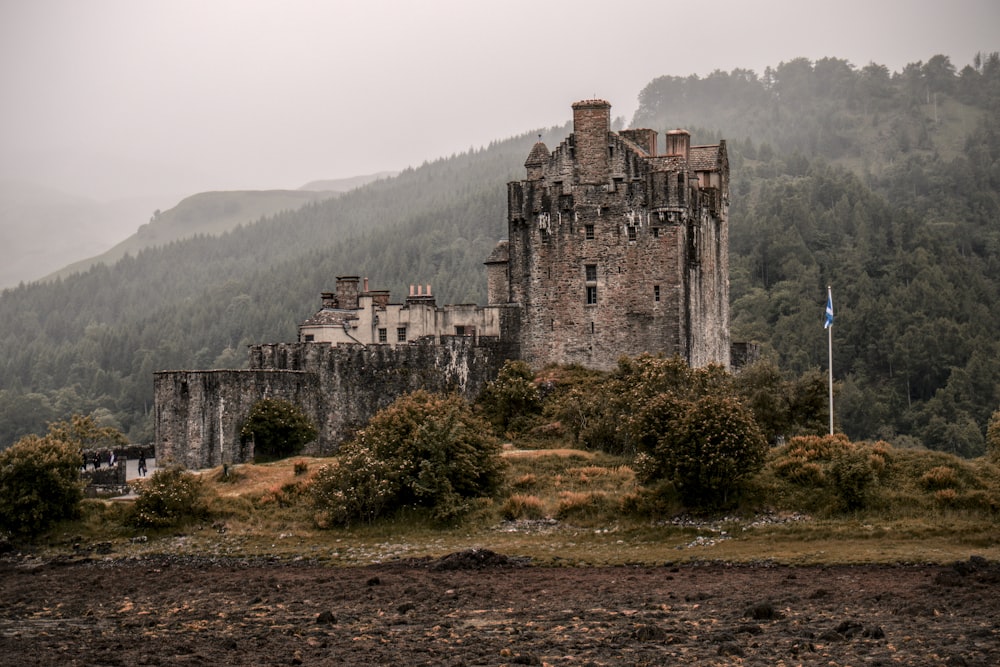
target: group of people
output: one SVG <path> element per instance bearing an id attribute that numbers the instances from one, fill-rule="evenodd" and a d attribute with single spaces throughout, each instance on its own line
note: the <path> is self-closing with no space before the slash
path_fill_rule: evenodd
<path id="1" fill-rule="evenodd" d="M 88 468 L 88 466 L 92 466 L 93 470 L 98 470 L 106 463 L 108 468 L 114 468 L 118 461 L 117 453 L 113 450 L 106 450 L 90 452 L 84 451 L 82 454 L 82 467 L 85 472 Z M 144 453 L 140 452 L 137 461 L 137 470 L 140 477 L 145 477 L 148 471 L 146 459 Z"/>
<path id="2" fill-rule="evenodd" d="M 98 451 L 90 452 L 84 451 L 82 454 L 83 460 L 82 465 L 85 472 L 88 468 L 88 466 L 92 466 L 93 470 L 98 470 L 106 463 L 108 467 L 112 468 L 116 465 L 117 459 L 117 454 L 112 450 L 110 451 Z"/>

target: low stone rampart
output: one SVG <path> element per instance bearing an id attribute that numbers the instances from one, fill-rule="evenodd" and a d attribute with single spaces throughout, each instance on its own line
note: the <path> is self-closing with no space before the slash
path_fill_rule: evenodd
<path id="1" fill-rule="evenodd" d="M 306 454 L 330 455 L 381 409 L 405 393 L 421 389 L 437 392 L 455 392 L 472 400 L 495 375 L 506 359 L 517 358 L 511 344 L 487 337 L 457 336 L 443 338 L 440 343 L 429 341 L 400 346 L 380 345 L 330 345 L 326 343 L 277 343 L 251 346 L 249 370 L 165 371 L 154 374 L 156 445 L 158 459 L 192 468 L 205 468 L 253 460 L 252 444 L 239 435 L 251 407 L 262 398 L 280 398 L 299 406 L 320 430 L 317 440 L 307 445 Z"/>

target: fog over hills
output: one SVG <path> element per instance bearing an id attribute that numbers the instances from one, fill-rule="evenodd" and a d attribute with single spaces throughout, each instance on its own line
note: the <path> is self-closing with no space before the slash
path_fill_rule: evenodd
<path id="1" fill-rule="evenodd" d="M 0 181 L 0 245 L 5 260 L 0 264 L 0 288 L 11 287 L 21 282 L 31 282 L 80 259 L 102 253 L 135 231 L 150 215 L 153 210 L 170 198 L 158 197 L 139 197 L 103 202 L 64 193 L 35 184 L 6 181 Z"/>
<path id="2" fill-rule="evenodd" d="M 139 197 L 103 203 L 32 184 L 0 181 L 0 245 L 10 259 L 0 266 L 0 289 L 26 282 L 63 277 L 82 271 L 99 262 L 110 264 L 130 253 L 200 234 L 215 235 L 285 210 L 294 210 L 310 202 L 333 197 L 376 180 L 395 176 L 393 171 L 347 178 L 311 181 L 297 190 L 234 191 L 198 193 L 184 198 L 174 206 L 160 208 L 169 197 Z"/>

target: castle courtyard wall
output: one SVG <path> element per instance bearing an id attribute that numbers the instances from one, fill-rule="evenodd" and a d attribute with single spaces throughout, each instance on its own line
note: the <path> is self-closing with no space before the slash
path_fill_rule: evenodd
<path id="1" fill-rule="evenodd" d="M 240 437 L 240 430 L 253 404 L 264 398 L 279 398 L 297 405 L 320 430 L 317 440 L 307 445 L 305 453 L 313 455 L 331 455 L 378 411 L 403 394 L 422 389 L 434 392 L 455 392 L 472 401 L 497 373 L 507 359 L 517 358 L 516 347 L 497 338 L 448 336 L 439 344 L 427 341 L 403 346 L 381 345 L 333 345 L 309 342 L 265 344 L 250 346 L 250 370 L 202 371 L 167 371 L 154 374 L 157 457 L 195 469 L 253 460 L 252 444 Z"/>

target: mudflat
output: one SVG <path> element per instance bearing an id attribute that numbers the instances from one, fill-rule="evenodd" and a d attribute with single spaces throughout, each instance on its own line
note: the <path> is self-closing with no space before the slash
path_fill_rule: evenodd
<path id="1" fill-rule="evenodd" d="M 334 567 L 312 563 L 169 556 L 125 559 L 67 558 L 44 561 L 10 556 L 0 562 L 0 662 L 6 665 L 606 665 L 918 665 L 991 666 L 1000 664 L 1000 564 L 976 557 L 949 565 L 790 566 L 706 564 L 570 568 L 539 567 L 486 550 L 468 550 L 440 558 L 414 559 L 361 567 Z"/>

